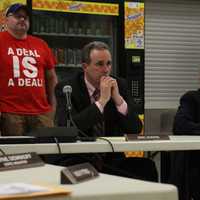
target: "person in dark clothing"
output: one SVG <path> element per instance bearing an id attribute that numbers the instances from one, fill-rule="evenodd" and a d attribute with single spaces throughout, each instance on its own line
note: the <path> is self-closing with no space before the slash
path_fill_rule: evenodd
<path id="1" fill-rule="evenodd" d="M 110 52 L 108 46 L 102 42 L 95 41 L 86 45 L 83 49 L 82 56 L 82 66 L 83 71 L 78 73 L 70 79 L 59 83 L 56 87 L 57 111 L 56 117 L 58 126 L 67 126 L 66 98 L 63 92 L 63 86 L 70 85 L 73 89 L 71 97 L 72 105 L 72 111 L 71 111 L 73 120 L 76 125 L 82 132 L 88 136 L 93 136 L 97 137 L 106 136 L 122 136 L 126 133 L 133 134 L 139 134 L 142 128 L 142 124 L 136 113 L 133 105 L 131 104 L 125 79 L 118 78 L 110 75 L 112 67 L 112 61 Z M 74 156 L 74 162 L 78 163 L 85 161 L 89 161 L 100 171 L 106 173 L 149 180 L 157 181 L 157 173 L 155 165 L 152 160 L 145 158 L 125 158 L 124 153 L 108 153 L 106 154 L 97 154 L 90 156 L 84 155 Z M 67 159 L 64 164 L 68 164 Z"/>
<path id="2" fill-rule="evenodd" d="M 196 90 L 198 91 L 190 91 L 186 93 L 181 97 L 180 101 L 180 105 L 176 114 L 174 122 L 173 130 L 175 134 L 180 135 L 199 135 L 200 131 L 200 90 Z"/>
<path id="3" fill-rule="evenodd" d="M 190 200 L 191 198 L 194 200 L 200 199 L 200 192 L 199 188 L 200 182 L 200 161 L 198 158 L 200 155 L 200 151 L 183 151 L 179 152 L 172 152 L 171 167 L 172 165 L 171 173 L 170 182 L 178 186 L 179 192 L 180 200 Z M 200 135 L 200 90 L 196 91 L 189 91 L 184 94 L 180 100 L 180 105 L 174 118 L 173 131 L 175 135 Z"/>

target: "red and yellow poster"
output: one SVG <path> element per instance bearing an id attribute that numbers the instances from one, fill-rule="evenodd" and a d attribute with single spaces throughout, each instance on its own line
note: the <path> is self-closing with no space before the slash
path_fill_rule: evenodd
<path id="1" fill-rule="evenodd" d="M 5 29 L 5 25 L 4 23 L 5 17 L 4 17 L 6 9 L 12 4 L 15 3 L 19 3 L 26 4 L 26 0 L 1 0 L 0 3 L 0 31 L 4 31 Z"/>
<path id="2" fill-rule="evenodd" d="M 125 2 L 125 48 L 128 49 L 144 49 L 144 3 L 138 2 Z"/>
<path id="3" fill-rule="evenodd" d="M 110 3 L 87 2 L 79 1 L 58 0 L 57 0 L 32 0 L 32 8 L 35 10 L 42 10 L 53 11 L 62 12 L 81 13 L 90 14 L 109 15 L 118 15 L 119 13 L 119 8 L 118 4 Z"/>

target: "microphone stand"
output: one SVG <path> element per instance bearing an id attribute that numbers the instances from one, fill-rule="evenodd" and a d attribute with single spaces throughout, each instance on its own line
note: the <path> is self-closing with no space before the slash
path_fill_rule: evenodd
<path id="1" fill-rule="evenodd" d="M 67 128 L 70 128 L 71 126 L 71 116 L 70 118 L 71 112 L 71 108 L 70 110 L 68 105 L 66 108 L 67 116 Z"/>
<path id="2" fill-rule="evenodd" d="M 67 120 L 67 128 L 70 128 L 71 126 L 71 111 L 72 107 L 71 102 L 71 92 L 67 91 L 69 92 L 66 92 L 66 99 L 67 101 L 66 106 Z"/>
<path id="3" fill-rule="evenodd" d="M 67 100 L 66 109 L 67 119 L 66 123 L 67 122 L 66 126 L 68 130 L 69 131 L 78 137 L 78 129 L 73 121 L 71 114 L 72 107 L 71 100 L 71 95 L 69 94 L 66 95 Z"/>

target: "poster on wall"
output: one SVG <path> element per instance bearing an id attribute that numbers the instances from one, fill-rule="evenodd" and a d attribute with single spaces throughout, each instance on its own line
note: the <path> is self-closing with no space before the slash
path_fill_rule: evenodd
<path id="1" fill-rule="evenodd" d="M 8 7 L 12 4 L 15 3 L 19 3 L 26 4 L 26 0 L 0 0 L 0 30 L 1 32 L 5 30 L 6 29 L 5 24 L 5 12 Z"/>
<path id="2" fill-rule="evenodd" d="M 125 49 L 144 49 L 144 3 L 138 2 L 125 2 L 125 25 Z"/>

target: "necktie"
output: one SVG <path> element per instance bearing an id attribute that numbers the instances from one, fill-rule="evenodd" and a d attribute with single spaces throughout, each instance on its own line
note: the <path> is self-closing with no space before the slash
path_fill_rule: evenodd
<path id="1" fill-rule="evenodd" d="M 95 89 L 95 92 L 94 90 L 92 97 L 93 95 L 94 100 L 97 101 L 99 99 L 100 95 L 100 90 L 99 89 Z"/>
<path id="2" fill-rule="evenodd" d="M 96 136 L 103 136 L 104 134 L 104 122 L 102 121 L 100 121 L 94 125 L 94 129 Z M 100 95 L 100 90 L 99 89 L 95 89 L 95 90 L 92 96 L 93 96 L 95 102 L 96 101 L 99 99 Z"/>

